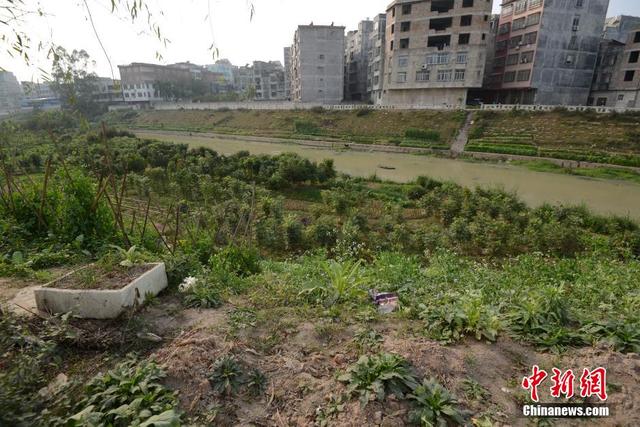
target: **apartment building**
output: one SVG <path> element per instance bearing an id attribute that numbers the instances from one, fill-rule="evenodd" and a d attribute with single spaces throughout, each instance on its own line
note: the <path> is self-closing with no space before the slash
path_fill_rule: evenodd
<path id="1" fill-rule="evenodd" d="M 13 73 L 6 71 L 0 71 L 0 114 L 6 114 L 18 111 L 21 107 L 22 95 L 23 97 L 21 86 Z"/>
<path id="2" fill-rule="evenodd" d="M 495 57 L 488 87 L 494 90 L 493 102 L 511 104 L 586 105 L 596 64 L 600 40 L 608 6 L 610 0 L 507 0 L 502 3 L 498 32 L 495 45 Z"/>
<path id="3" fill-rule="evenodd" d="M 635 25 L 626 27 L 626 31 L 622 34 L 618 33 L 608 33 L 604 30 L 606 35 L 612 36 L 616 39 L 603 39 L 600 45 L 600 53 L 590 95 L 587 104 L 620 108 L 640 108 L 640 21 Z"/>
<path id="4" fill-rule="evenodd" d="M 284 100 L 286 96 L 285 89 L 285 74 L 283 65 L 278 61 L 262 62 L 264 61 L 255 61 L 252 68 L 253 74 L 253 83 L 255 90 L 255 100 L 265 101 L 272 100 Z"/>
<path id="5" fill-rule="evenodd" d="M 290 100 L 291 98 L 291 47 L 284 47 L 284 71 L 285 99 Z"/>
<path id="6" fill-rule="evenodd" d="M 294 41 L 291 51 L 291 100 L 298 102 L 318 102 L 328 104 L 334 104 L 342 102 L 344 95 L 344 76 L 345 28 L 341 26 L 315 25 L 298 26 L 294 37 Z"/>
<path id="7" fill-rule="evenodd" d="M 367 90 L 367 84 L 371 33 L 373 32 L 374 24 L 372 20 L 364 20 L 359 23 L 358 30 L 350 31 L 346 35 L 345 43 L 344 96 L 344 100 L 359 102 L 369 100 L 370 96 Z"/>
<path id="8" fill-rule="evenodd" d="M 163 101 L 168 95 L 162 86 L 185 86 L 189 85 L 192 79 L 192 74 L 188 67 L 165 66 L 156 64 L 138 63 L 131 63 L 133 64 L 119 66 L 122 90 L 124 97 L 125 103 L 144 104 Z"/>
<path id="9" fill-rule="evenodd" d="M 373 30 L 370 34 L 367 79 L 367 92 L 369 95 L 369 100 L 375 104 L 380 104 L 382 99 L 385 51 L 386 40 L 385 36 L 386 30 L 386 14 L 379 14 L 373 20 Z"/>
<path id="10" fill-rule="evenodd" d="M 492 6 L 492 0 L 396 0 L 387 8 L 385 75 L 382 104 L 389 105 L 453 107 L 466 105 L 468 89 L 482 87 L 487 47 L 487 37 Z"/>
<path id="11" fill-rule="evenodd" d="M 630 32 L 634 31 L 640 27 L 640 17 L 624 15 L 617 16 L 606 18 L 604 32 L 604 39 L 609 40 L 614 40 L 626 44 L 628 35 Z"/>

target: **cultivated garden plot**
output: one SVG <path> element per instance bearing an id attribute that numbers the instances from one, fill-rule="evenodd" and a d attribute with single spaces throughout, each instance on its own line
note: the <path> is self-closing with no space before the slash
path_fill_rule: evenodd
<path id="1" fill-rule="evenodd" d="M 469 189 L 423 177 L 408 185 L 338 176 L 331 161 L 312 162 L 293 154 L 222 156 L 211 150 L 139 139 L 128 133 L 103 126 L 85 129 L 71 116 L 48 112 L 19 123 L 1 123 L 0 214 L 0 354 L 0 425 L 119 425 L 386 425 L 637 425 L 640 405 L 640 227 L 629 218 L 597 216 L 580 206 L 545 205 L 532 209 L 514 195 L 497 189 Z M 17 308 L 9 301 L 34 285 L 52 282 L 62 291 L 122 291 L 159 265 L 165 267 L 167 286 L 161 293 L 140 291 L 116 320 L 80 319 L 73 310 L 55 315 Z M 604 404 L 611 410 L 609 417 L 587 420 L 524 418 L 523 405 L 545 403 Z M 554 368 L 575 373 L 575 391 L 571 397 L 551 389 Z M 395 310 L 383 314 L 370 299 L 371 291 L 398 296 Z M 606 400 L 587 374 L 606 367 Z M 524 384 L 536 379 L 534 367 L 549 373 L 534 395 Z"/>

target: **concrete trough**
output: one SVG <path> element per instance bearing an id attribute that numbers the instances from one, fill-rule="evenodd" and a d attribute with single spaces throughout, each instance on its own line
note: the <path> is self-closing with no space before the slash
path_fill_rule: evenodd
<path id="1" fill-rule="evenodd" d="M 54 287 L 59 281 L 78 272 L 78 270 L 68 274 L 34 291 L 37 308 L 42 311 L 55 314 L 72 312 L 77 317 L 91 319 L 111 319 L 116 318 L 129 308 L 143 304 L 148 294 L 155 296 L 168 286 L 168 280 L 164 263 L 155 263 L 153 267 L 121 289 L 113 290 L 79 289 L 59 289 Z"/>

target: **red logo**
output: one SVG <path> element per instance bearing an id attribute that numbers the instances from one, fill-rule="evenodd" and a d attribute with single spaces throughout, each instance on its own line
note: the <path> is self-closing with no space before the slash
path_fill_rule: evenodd
<path id="1" fill-rule="evenodd" d="M 580 397 L 585 398 L 596 396 L 602 401 L 607 401 L 606 382 L 606 369 L 601 367 L 591 370 L 585 368 L 580 378 Z M 552 370 L 553 374 L 550 378 L 552 382 L 550 389 L 550 393 L 551 397 L 558 398 L 564 397 L 568 399 L 574 396 L 574 384 L 576 377 L 571 369 L 564 372 L 554 367 Z M 541 370 L 538 365 L 534 365 L 532 369 L 532 375 L 523 378 L 522 383 L 522 387 L 530 392 L 531 401 L 539 402 L 539 397 L 538 387 L 541 386 L 549 375 L 545 370 Z"/>

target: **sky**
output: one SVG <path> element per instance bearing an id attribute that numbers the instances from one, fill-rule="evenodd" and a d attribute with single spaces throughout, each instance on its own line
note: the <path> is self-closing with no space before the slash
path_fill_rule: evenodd
<path id="1" fill-rule="evenodd" d="M 68 50 L 85 49 L 95 62 L 94 72 L 103 77 L 119 76 L 117 66 L 134 62 L 171 63 L 187 61 L 203 65 L 215 62 L 210 46 L 216 46 L 219 58 L 227 58 L 237 65 L 244 65 L 256 60 L 283 60 L 283 47 L 290 45 L 297 25 L 310 23 L 344 25 L 348 30 L 356 28 L 358 22 L 384 11 L 391 0 L 254 0 L 255 14 L 251 20 L 248 0 L 146 0 L 163 35 L 171 41 L 165 46 L 149 33 L 146 18 L 132 24 L 123 12 L 111 14 L 110 0 L 86 0 L 98 33 L 97 38 L 88 17 L 85 0 L 25 0 L 27 4 L 41 5 L 46 15 L 26 17 L 21 27 L 32 37 L 32 63 L 28 66 L 21 58 L 11 58 L 3 48 L 0 52 L 0 66 L 14 73 L 22 81 L 40 81 L 43 73 L 38 69 L 50 70 L 52 64 L 43 52 L 39 53 L 37 47 L 42 42 L 52 41 Z M 608 16 L 623 14 L 640 15 L 640 0 L 611 0 Z M 494 12 L 499 9 L 500 0 L 494 0 Z M 102 41 L 105 53 L 101 47 L 98 38 Z M 158 52 L 163 60 L 157 58 Z"/>

